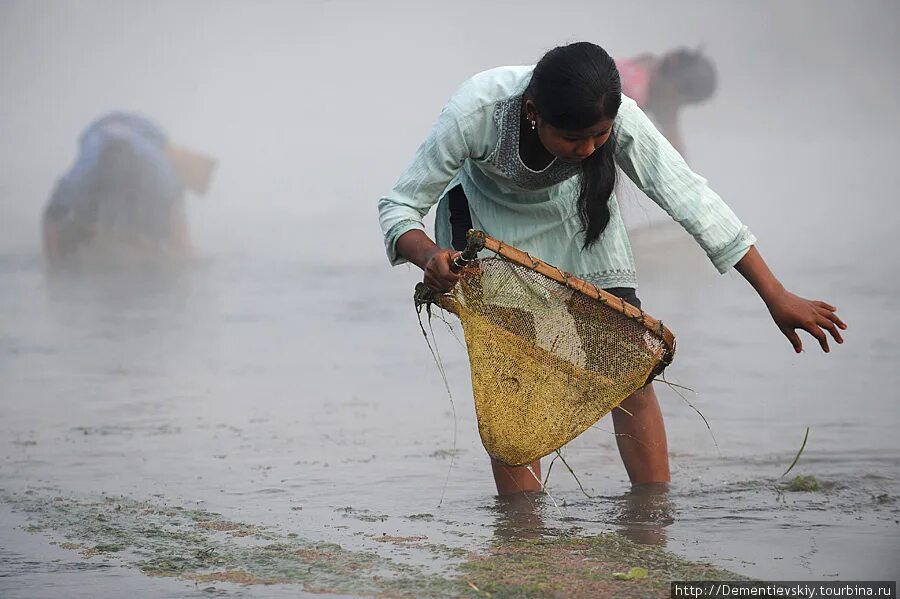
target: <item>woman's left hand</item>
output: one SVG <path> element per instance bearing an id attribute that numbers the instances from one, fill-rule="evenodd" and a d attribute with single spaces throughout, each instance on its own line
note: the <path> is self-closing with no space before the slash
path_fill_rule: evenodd
<path id="1" fill-rule="evenodd" d="M 839 329 L 846 329 L 847 325 L 835 314 L 837 308 L 823 301 L 805 299 L 785 290 L 783 290 L 765 302 L 775 323 L 792 344 L 796 353 L 803 351 L 802 342 L 796 330 L 802 328 L 818 340 L 824 352 L 829 352 L 827 330 L 837 343 L 844 343 Z"/>

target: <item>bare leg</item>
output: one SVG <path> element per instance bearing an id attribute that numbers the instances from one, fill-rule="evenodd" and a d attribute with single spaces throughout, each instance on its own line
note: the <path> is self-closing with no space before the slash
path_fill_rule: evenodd
<path id="1" fill-rule="evenodd" d="M 621 405 L 622 409 L 614 409 L 612 413 L 617 442 L 621 457 L 632 484 L 659 483 L 666 483 L 670 481 L 667 441 L 663 419 L 655 393 L 651 384 L 629 396 Z"/>
<path id="2" fill-rule="evenodd" d="M 513 467 L 507 466 L 491 458 L 491 465 L 497 489 L 499 495 L 503 496 L 526 492 L 533 492 L 540 491 L 542 487 L 539 481 L 541 475 L 540 466 L 540 460 L 537 460 L 531 464 L 534 474 L 529 470 L 527 466 Z"/>

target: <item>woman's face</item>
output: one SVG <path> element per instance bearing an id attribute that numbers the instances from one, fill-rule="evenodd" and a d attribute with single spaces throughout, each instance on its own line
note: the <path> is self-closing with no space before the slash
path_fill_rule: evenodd
<path id="1" fill-rule="evenodd" d="M 567 130 L 558 128 L 545 121 L 538 114 L 534 104 L 530 99 L 525 102 L 526 119 L 536 121 L 538 137 L 546 150 L 554 156 L 565 161 L 574 162 L 579 162 L 587 158 L 607 141 L 611 133 L 614 119 L 602 119 L 593 125 L 584 129 L 576 130 Z"/>
<path id="2" fill-rule="evenodd" d="M 538 116 L 537 123 L 537 130 L 540 141 L 551 154 L 565 161 L 579 162 L 589 157 L 608 140 L 612 130 L 614 119 L 602 119 L 590 127 L 575 131 L 560 129 L 542 121 Z"/>

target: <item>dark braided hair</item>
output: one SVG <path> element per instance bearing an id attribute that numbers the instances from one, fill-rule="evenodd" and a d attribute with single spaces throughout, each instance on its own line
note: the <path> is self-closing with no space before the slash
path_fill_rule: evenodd
<path id="1" fill-rule="evenodd" d="M 556 128 L 573 131 L 587 128 L 602 120 L 615 118 L 621 103 L 621 82 L 614 60 L 600 47 L 587 41 L 553 48 L 543 56 L 536 66 L 526 92 L 534 104 L 541 118 Z M 615 152 L 615 139 L 611 134 L 607 141 L 582 162 L 581 188 L 577 206 L 585 236 L 584 249 L 589 249 L 599 238 L 610 220 L 609 201 L 616 183 Z"/>

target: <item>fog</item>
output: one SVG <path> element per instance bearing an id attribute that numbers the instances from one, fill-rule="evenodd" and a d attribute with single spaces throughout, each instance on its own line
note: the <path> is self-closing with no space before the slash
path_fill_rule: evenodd
<path id="1" fill-rule="evenodd" d="M 478 436 L 464 348 L 441 330 L 436 334 L 456 408 L 455 415 L 415 317 L 410 294 L 421 273 L 413 267 L 388 267 L 375 203 L 394 183 L 454 89 L 472 74 L 498 65 L 532 64 L 556 44 L 589 39 L 619 58 L 701 46 L 718 67 L 719 87 L 710 102 L 684 110 L 682 126 L 687 158 L 759 238 L 759 249 L 791 291 L 834 303 L 850 326 L 845 343 L 826 355 L 805 335 L 806 352 L 797 357 L 739 274 L 718 275 L 697 245 L 633 190 L 623 190 L 644 306 L 677 334 L 679 354 L 667 373 L 709 420 L 713 435 L 674 390 L 657 385 L 669 437 L 674 483 L 661 505 L 642 506 L 631 492 L 606 419 L 570 445 L 568 459 L 594 497 L 587 501 L 561 466 L 549 485 L 559 505 L 543 499 L 525 519 L 547 535 L 575 529 L 591 536 L 609 531 L 747 576 L 772 579 L 896 579 L 900 557 L 900 440 L 897 436 L 900 336 L 895 234 L 898 229 L 900 53 L 900 3 L 893 1 L 474 2 L 66 1 L 0 1 L 0 596 L 200 596 L 187 570 L 175 578 L 146 578 L 141 572 L 164 551 L 194 555 L 198 547 L 154 546 L 127 517 L 163 506 L 187 506 L 271 532 L 284 544 L 326 542 L 429 572 L 460 562 L 442 549 L 476 551 L 507 540 L 513 515 L 494 497 L 490 469 Z M 159 122 L 173 141 L 218 159 L 208 195 L 188 197 L 187 211 L 197 258 L 181 272 L 56 278 L 45 268 L 39 231 L 42 210 L 56 182 L 75 160 L 78 135 L 94 119 L 111 110 L 137 111 Z M 798 450 L 806 426 L 813 432 L 796 471 L 822 480 L 821 493 L 789 493 L 779 478 Z M 265 576 L 233 540 L 185 520 L 184 526 L 251 574 Z M 298 596 L 298 587 L 217 586 L 240 596 Z M 110 558 L 50 545 L 65 540 L 80 547 L 127 547 Z M 350 576 L 347 585 L 314 588 L 357 594 L 384 591 Z M 431 539 L 421 547 L 380 542 L 385 536 Z"/>
<path id="2" fill-rule="evenodd" d="M 155 118 L 177 142 L 211 153 L 220 160 L 211 197 L 191 203 L 190 210 L 200 249 L 210 250 L 298 252 L 327 218 L 330 236 L 353 238 L 346 255 L 379 251 L 378 232 L 373 219 L 374 201 L 391 186 L 451 92 L 468 76 L 496 65 L 533 63 L 552 46 L 584 38 L 599 43 L 617 57 L 702 45 L 720 69 L 719 92 L 709 104 L 686 111 L 684 127 L 692 163 L 746 219 L 758 227 L 770 226 L 754 217 L 768 214 L 783 179 L 824 177 L 835 169 L 848 171 L 859 140 L 895 150 L 899 118 L 895 110 L 900 78 L 895 63 L 900 44 L 893 28 L 900 10 L 895 2 L 838 3 L 790 2 L 569 3 L 552 9 L 537 3 L 300 2 L 6 2 L 0 3 L 0 137 L 2 141 L 2 248 L 10 252 L 35 247 L 39 211 L 56 179 L 73 160 L 78 133 L 94 118 L 111 109 L 135 110 Z M 806 173 L 790 167 L 790 156 L 779 151 L 783 140 L 813 141 L 819 160 Z"/>

